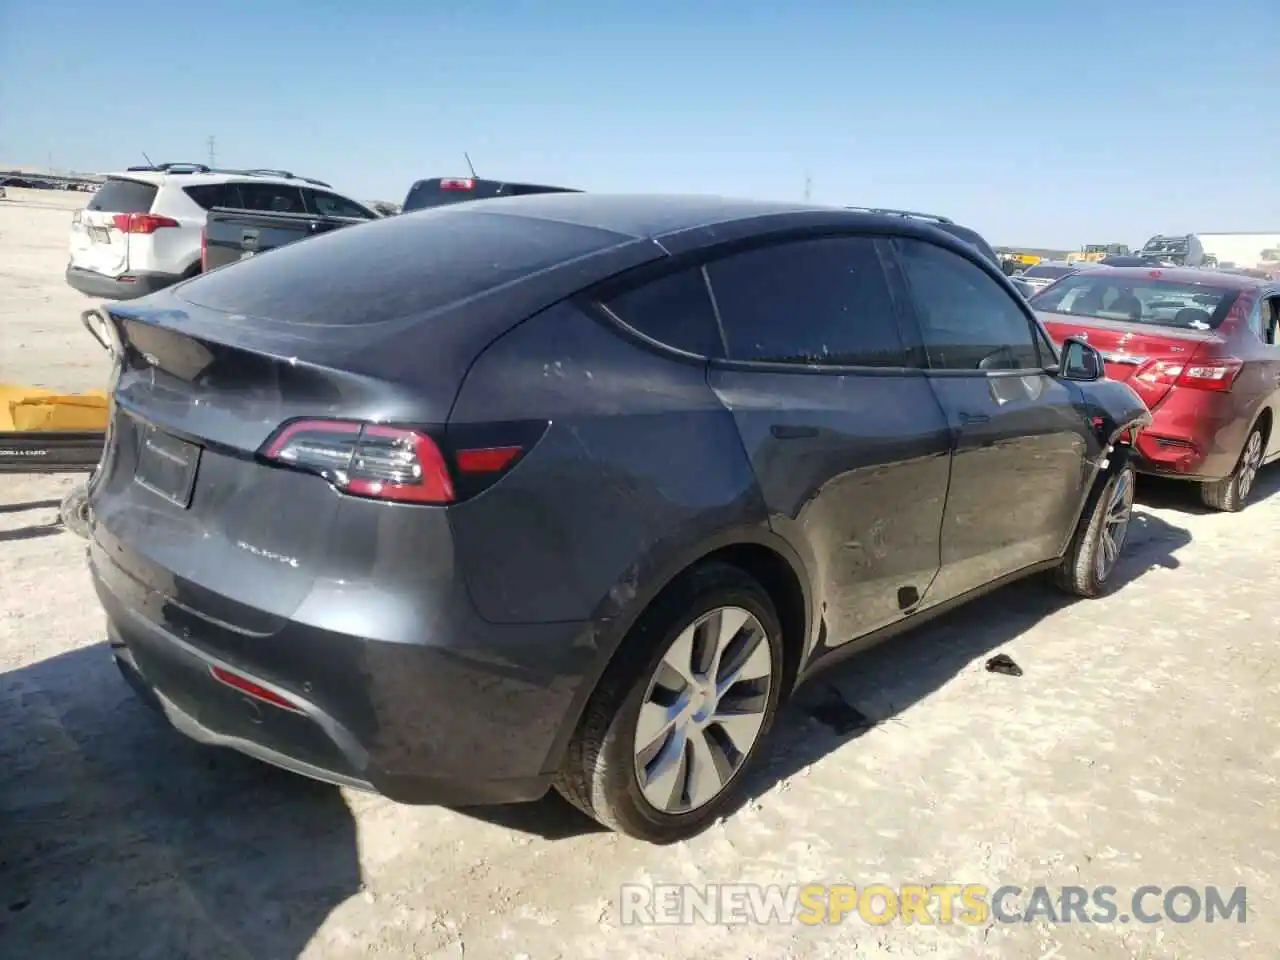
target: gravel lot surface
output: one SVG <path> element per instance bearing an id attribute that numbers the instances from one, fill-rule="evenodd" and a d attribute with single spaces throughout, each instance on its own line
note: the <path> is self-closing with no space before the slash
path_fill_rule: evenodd
<path id="1" fill-rule="evenodd" d="M 315 783 L 186 741 L 136 703 L 105 655 L 102 618 L 84 568 L 82 542 L 53 525 L 58 499 L 74 478 L 0 478 L 0 956 L 8 958 L 489 958 L 960 958 L 1271 958 L 1280 942 L 1275 884 L 1280 868 L 1280 732 L 1280 594 L 1274 574 L 1280 543 L 1280 469 L 1261 477 L 1261 499 L 1239 515 L 1209 515 L 1179 486 L 1145 482 L 1117 593 L 1101 601 L 1069 603 L 1036 582 L 1010 587 L 841 668 L 788 709 L 743 809 L 692 842 L 663 850 L 602 833 L 555 798 L 520 807 L 463 811 L 409 807 Z M 620 888 L 627 883 L 738 883 L 1065 885 L 1115 887 L 1121 914 L 1140 886 L 1247 887 L 1247 922 L 1127 923 L 869 924 L 855 916 L 838 925 L 623 925 Z M 76 318 L 89 302 L 63 285 L 69 209 L 86 198 L 16 190 L 0 206 L 0 380 L 82 390 L 101 386 L 106 364 Z M 872 724 L 839 732 L 817 705 L 833 688 Z M 1021 678 L 989 673 L 983 662 L 999 651 L 1023 667 Z"/>

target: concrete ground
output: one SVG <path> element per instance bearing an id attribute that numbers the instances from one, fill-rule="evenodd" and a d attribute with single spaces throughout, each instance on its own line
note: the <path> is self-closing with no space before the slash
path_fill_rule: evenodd
<path id="1" fill-rule="evenodd" d="M 1041 958 L 1273 958 L 1280 939 L 1275 883 L 1280 870 L 1280 732 L 1280 594 L 1273 576 L 1280 539 L 1280 469 L 1263 473 L 1261 499 L 1239 515 L 1206 515 L 1179 486 L 1145 482 L 1117 593 L 1101 601 L 1069 603 L 1038 583 L 1010 587 L 841 668 L 787 710 L 743 809 L 690 843 L 659 849 L 601 832 L 554 797 L 523 807 L 464 811 L 406 807 L 301 779 L 182 739 L 136 703 L 111 666 L 101 641 L 104 625 L 85 571 L 81 541 L 51 525 L 69 478 L 0 478 L 0 956 L 12 958 L 355 958 L 359 957 L 548 958 Z M 1111 885 L 1122 910 L 1140 886 L 1247 887 L 1247 922 L 1088 924 L 871 925 L 855 917 L 837 926 L 623 926 L 620 910 L 623 883 L 767 883 Z M 0 205 L 0 379 L 79 389 L 101 386 L 103 357 L 75 318 L 89 301 L 62 285 L 69 206 L 86 198 L 15 190 Z M 850 731 L 820 705 L 832 688 L 873 723 Z M 983 662 L 999 650 L 1022 666 L 1021 678 L 986 672 Z"/>

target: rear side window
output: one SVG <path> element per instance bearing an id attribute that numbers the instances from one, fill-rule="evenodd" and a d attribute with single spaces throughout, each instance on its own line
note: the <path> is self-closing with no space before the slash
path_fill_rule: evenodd
<path id="1" fill-rule="evenodd" d="M 238 185 L 231 183 L 222 184 L 207 184 L 195 186 L 185 187 L 184 192 L 205 211 L 217 207 L 238 209 L 242 207 Z"/>
<path id="2" fill-rule="evenodd" d="M 718 338 L 715 317 L 701 268 L 693 268 L 659 278 L 604 300 L 605 306 L 624 323 L 648 337 L 667 346 L 700 356 L 708 356 L 713 352 Z"/>
<path id="3" fill-rule="evenodd" d="M 873 240 L 854 236 L 799 241 L 750 250 L 710 263 L 707 267 L 722 323 L 728 359 L 763 362 L 876 367 L 903 367 L 908 365 L 889 289 Z"/>
<path id="4" fill-rule="evenodd" d="M 896 241 L 915 306 L 931 369 L 990 371 L 1039 368 L 1040 361 L 1030 322 L 1011 294 L 974 263 L 948 250 L 919 240 L 905 239 Z"/>
<path id="5" fill-rule="evenodd" d="M 265 212 L 282 213 L 307 213 L 300 188 L 281 184 L 244 182 L 238 185 L 243 209 Z"/>
<path id="6" fill-rule="evenodd" d="M 316 190 L 307 190 L 307 199 L 313 212 L 322 216 L 348 218 L 371 219 L 371 212 L 348 200 L 334 194 Z"/>
<path id="7" fill-rule="evenodd" d="M 546 220 L 473 214 L 465 207 L 437 210 L 419 217 L 388 217 L 355 229 L 342 229 L 273 249 L 267 255 L 242 260 L 230 269 L 213 271 L 182 284 L 179 295 L 187 301 L 221 311 L 314 326 L 354 326 L 375 324 L 432 311 L 573 259 L 616 246 L 628 238 L 608 231 Z"/>
<path id="8" fill-rule="evenodd" d="M 120 179 L 108 179 L 94 195 L 86 206 L 88 210 L 116 213 L 149 213 L 158 191 L 157 185 L 139 181 Z"/>

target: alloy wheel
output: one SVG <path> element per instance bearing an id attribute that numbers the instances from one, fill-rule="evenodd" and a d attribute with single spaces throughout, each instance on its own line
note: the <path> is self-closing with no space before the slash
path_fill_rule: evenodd
<path id="1" fill-rule="evenodd" d="M 1255 430 L 1249 437 L 1242 459 L 1237 478 L 1237 487 L 1238 497 L 1241 502 L 1247 500 L 1255 480 L 1263 458 L 1262 436 L 1261 432 Z"/>
<path id="2" fill-rule="evenodd" d="M 684 629 L 662 657 L 648 686 L 639 711 L 634 742 L 636 775 L 644 799 L 658 811 L 672 815 L 689 813 L 708 804 L 728 786 L 760 737 L 766 717 L 774 664 L 770 642 L 759 619 L 742 607 L 726 606 L 705 613 Z"/>
<path id="3" fill-rule="evenodd" d="M 1134 499 L 1134 479 L 1132 471 L 1126 469 L 1120 473 L 1108 499 L 1099 536 L 1099 541 L 1095 557 L 1095 573 L 1099 582 L 1104 581 L 1114 569 L 1124 543 L 1131 518 Z"/>

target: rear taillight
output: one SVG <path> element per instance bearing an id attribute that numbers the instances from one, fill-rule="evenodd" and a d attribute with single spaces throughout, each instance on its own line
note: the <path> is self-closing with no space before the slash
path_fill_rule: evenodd
<path id="1" fill-rule="evenodd" d="M 411 503 L 444 504 L 454 501 L 453 483 L 441 452 L 432 437 L 412 429 L 339 421 L 301 420 L 287 425 L 262 451 L 266 459 L 321 475 L 342 492 L 361 497 Z"/>
<path id="2" fill-rule="evenodd" d="M 116 229 L 124 233 L 133 234 L 151 234 L 162 228 L 175 228 L 181 226 L 178 222 L 171 218 L 149 214 L 131 213 L 122 213 L 113 215 L 112 221 Z"/>
<path id="3" fill-rule="evenodd" d="M 1149 361 L 1134 374 L 1134 379 L 1154 385 L 1175 386 L 1225 392 L 1230 390 L 1243 365 L 1241 360 L 1231 357 L 1188 362 L 1184 361 L 1158 360 Z"/>
<path id="4" fill-rule="evenodd" d="M 439 188 L 443 191 L 459 191 L 463 192 L 475 190 L 475 180 L 470 178 L 446 178 L 441 180 Z"/>
<path id="5" fill-rule="evenodd" d="M 414 428 L 347 421 L 310 419 L 288 422 L 264 446 L 260 455 L 269 462 L 320 475 L 342 493 L 364 498 L 414 504 L 450 504 L 479 492 L 508 472 L 533 445 L 546 429 L 546 422 L 503 424 L 463 428 L 458 439 L 470 438 L 473 442 L 454 442 L 452 449 L 425 431 Z"/>
<path id="6" fill-rule="evenodd" d="M 208 257 L 208 251 L 207 228 L 202 228 L 201 233 L 200 260 L 201 272 L 207 271 Z"/>

